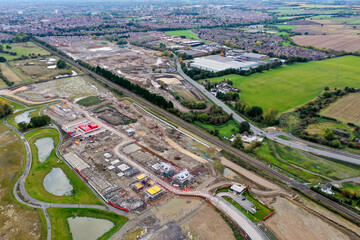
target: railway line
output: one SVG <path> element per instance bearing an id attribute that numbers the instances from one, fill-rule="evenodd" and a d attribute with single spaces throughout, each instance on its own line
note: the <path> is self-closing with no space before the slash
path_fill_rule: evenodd
<path id="1" fill-rule="evenodd" d="M 289 185 L 295 189 L 303 193 L 311 196 L 317 200 L 357 221 L 360 222 L 360 215 L 345 207 L 312 190 L 308 187 L 280 173 L 254 158 L 236 149 L 216 138 L 204 132 L 174 115 L 173 115 L 161 108 L 156 106 L 144 99 L 136 95 L 130 91 L 114 83 L 90 70 L 81 66 L 74 61 L 65 57 L 54 51 L 35 41 L 31 41 L 35 44 L 45 49 L 70 64 L 75 66 L 84 72 L 114 88 L 120 90 L 143 105 L 151 109 L 187 130 L 204 139 L 241 158 L 253 166 L 265 172 L 275 178 Z"/>

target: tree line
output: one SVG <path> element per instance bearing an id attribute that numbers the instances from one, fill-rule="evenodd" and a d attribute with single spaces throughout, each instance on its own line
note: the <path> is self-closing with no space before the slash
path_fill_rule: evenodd
<path id="1" fill-rule="evenodd" d="M 109 71 L 98 66 L 95 68 L 95 72 L 100 75 L 104 77 L 114 83 L 129 90 L 134 93 L 139 95 L 150 102 L 160 107 L 165 109 L 169 109 L 174 108 L 172 101 L 168 101 L 163 97 L 154 93 L 153 93 L 137 84 L 134 84 L 128 80 L 121 77 Z M 84 67 L 88 65 L 83 65 Z M 80 61 L 79 64 L 81 64 Z"/>

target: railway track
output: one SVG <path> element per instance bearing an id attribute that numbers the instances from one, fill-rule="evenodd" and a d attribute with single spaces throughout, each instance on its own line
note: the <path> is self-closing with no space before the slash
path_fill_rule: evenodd
<path id="1" fill-rule="evenodd" d="M 78 64 L 74 61 L 65 57 L 37 42 L 32 40 L 33 43 L 43 48 L 72 65 L 78 68 L 84 72 L 116 89 L 120 90 L 143 105 L 155 111 L 196 135 L 204 139 L 241 158 L 255 167 L 265 172 L 283 182 L 291 186 L 301 192 L 311 196 L 317 200 L 355 220 L 360 224 L 360 215 L 345 207 L 312 190 L 308 187 L 280 173 L 256 159 L 232 147 L 211 135 L 204 132 L 176 116 L 171 114 L 163 109 L 154 105 L 146 100 L 140 97 L 128 90 L 114 83 L 90 70 Z"/>

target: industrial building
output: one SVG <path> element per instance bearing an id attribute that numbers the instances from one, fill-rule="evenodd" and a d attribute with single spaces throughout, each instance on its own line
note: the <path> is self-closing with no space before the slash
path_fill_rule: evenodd
<path id="1" fill-rule="evenodd" d="M 246 59 L 250 61 L 259 61 L 267 59 L 269 57 L 266 55 L 254 53 L 245 53 L 240 56 L 240 57 L 244 59 Z"/>
<path id="2" fill-rule="evenodd" d="M 202 57 L 194 59 L 190 64 L 190 67 L 192 67 L 196 68 L 213 72 L 217 72 L 229 69 L 244 70 L 248 70 L 253 67 L 255 67 L 259 65 L 259 63 L 250 61 L 243 61 L 245 62 L 238 61 L 233 58 L 229 57 L 224 57 L 217 55 L 211 55 L 213 56 Z"/>

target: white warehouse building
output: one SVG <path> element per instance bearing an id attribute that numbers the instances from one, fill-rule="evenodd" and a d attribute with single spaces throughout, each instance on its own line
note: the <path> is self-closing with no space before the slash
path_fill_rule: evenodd
<path id="1" fill-rule="evenodd" d="M 248 70 L 253 67 L 255 67 L 259 65 L 259 63 L 250 61 L 245 61 L 243 62 L 237 61 L 230 57 L 224 57 L 217 55 L 211 55 L 211 56 L 196 58 L 190 63 L 190 67 L 196 68 L 213 72 L 217 72 L 222 71 L 227 69 Z"/>

